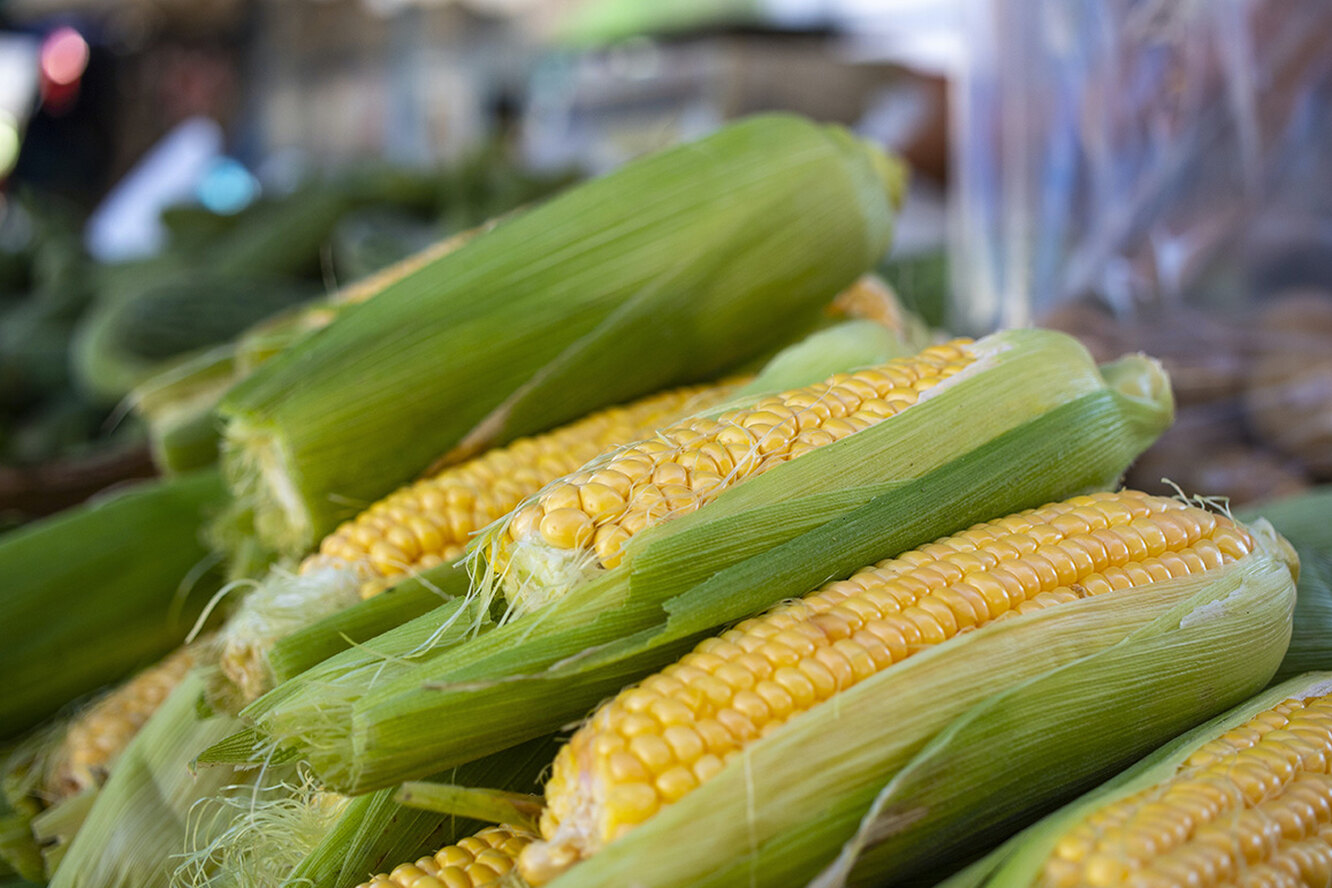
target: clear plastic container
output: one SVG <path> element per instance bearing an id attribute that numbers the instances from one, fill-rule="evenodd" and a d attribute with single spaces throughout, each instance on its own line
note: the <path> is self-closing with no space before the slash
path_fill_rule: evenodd
<path id="1" fill-rule="evenodd" d="M 1137 466 L 1129 481 L 1160 490 L 1165 476 L 1191 493 L 1220 494 L 1242 501 L 1288 492 L 1318 480 L 1332 480 L 1332 51 L 1332 4 L 1324 0 L 1104 0 L 1095 4 L 1053 0 L 968 0 L 966 20 L 967 61 L 955 90 L 954 327 L 971 332 L 1035 323 L 1076 332 L 1102 357 L 1140 349 L 1162 358 L 1172 372 L 1180 407 L 1177 425 Z"/>

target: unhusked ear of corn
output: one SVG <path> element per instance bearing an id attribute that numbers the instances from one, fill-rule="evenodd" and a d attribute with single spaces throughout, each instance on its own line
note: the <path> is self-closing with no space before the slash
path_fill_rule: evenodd
<path id="1" fill-rule="evenodd" d="M 1101 888 L 1134 885 L 1150 888 L 1170 885 L 1304 886 L 1325 885 L 1332 881 L 1332 781 L 1327 768 L 1332 758 L 1332 673 L 1322 672 L 1291 678 L 1166 744 L 1114 778 L 1026 830 L 981 861 L 944 883 L 949 888 L 1018 888 L 1086 885 Z"/>
<path id="2" fill-rule="evenodd" d="M 219 401 L 230 388 L 270 358 L 327 325 L 349 306 L 368 300 L 404 276 L 416 272 L 462 245 L 476 234 L 492 226 L 486 225 L 446 238 L 326 297 L 265 319 L 232 342 L 214 348 L 159 373 L 136 386 L 129 399 L 147 425 L 155 464 L 163 473 L 177 473 L 213 464 L 218 458 L 219 422 L 214 412 Z"/>
<path id="3" fill-rule="evenodd" d="M 230 392 L 218 408 L 225 422 L 225 457 L 234 492 L 254 510 L 256 533 L 279 552 L 301 556 L 338 522 L 403 483 L 450 449 L 468 455 L 666 386 L 706 379 L 779 346 L 811 323 L 824 303 L 871 266 L 886 249 L 903 181 L 902 168 L 843 130 L 773 115 L 737 123 L 707 138 L 636 161 L 506 222 L 342 314 L 333 324 L 269 361 Z"/>
<path id="4" fill-rule="evenodd" d="M 0 600 L 0 668 L 12 682 L 0 700 L 0 738 L 13 736 L 51 715 L 71 700 L 119 679 L 179 646 L 219 582 L 214 560 L 201 540 L 201 529 L 225 495 L 216 470 L 139 484 L 59 515 L 9 533 L 0 540 L 0 574 L 7 584 Z"/>
<path id="5" fill-rule="evenodd" d="M 1308 671 L 1332 669 L 1332 485 L 1325 485 L 1292 497 L 1244 508 L 1237 513 L 1246 521 L 1265 517 L 1294 546 L 1299 555 L 1301 567 L 1298 584 L 1298 595 L 1291 642 L 1277 676 L 1282 679 Z"/>
<path id="6" fill-rule="evenodd" d="M 519 868 L 535 884 L 680 886 L 804 884 L 826 866 L 818 884 L 891 883 L 919 877 L 977 851 L 1154 746 L 1254 692 L 1267 682 L 1285 649 L 1294 599 L 1294 552 L 1265 524 L 1246 529 L 1204 509 L 1134 492 L 1080 497 L 998 519 L 869 567 L 739 625 L 604 705 L 559 753 L 547 787 L 542 840 L 523 851 Z"/>
<path id="7" fill-rule="evenodd" d="M 560 571 L 546 587 L 533 570 L 509 604 L 526 611 L 476 638 L 450 648 L 380 646 L 381 659 L 394 661 L 391 675 L 375 671 L 258 700 L 242 716 L 280 746 L 293 748 L 331 785 L 355 792 L 391 785 L 560 728 L 618 687 L 671 660 L 702 634 L 861 566 L 992 515 L 1112 484 L 1129 461 L 1170 421 L 1169 385 L 1155 362 L 1135 356 L 1099 371 L 1079 344 L 1061 334 L 1023 329 L 952 346 L 919 362 L 935 376 L 911 398 L 855 396 L 869 419 L 857 428 L 842 417 L 826 432 L 831 441 L 797 454 L 783 450 L 760 471 L 675 518 L 658 511 L 625 545 L 615 566 L 599 563 L 595 546 L 572 559 L 552 558 L 557 567 L 571 562 L 582 572 Z M 812 403 L 815 417 L 831 398 L 844 413 L 853 410 L 836 396 L 794 392 Z M 548 490 L 594 483 L 600 464 L 593 465 Z M 716 442 L 682 431 L 677 440 L 664 433 L 656 439 L 669 452 L 683 441 Z M 857 376 L 836 377 L 825 387 L 851 390 L 862 383 Z M 936 365 L 962 364 L 942 381 Z M 490 530 L 490 540 L 509 533 L 507 521 Z M 874 375 L 885 378 L 902 371 L 896 362 Z M 695 463 L 699 479 L 722 473 Z M 677 455 L 667 471 L 691 471 Z M 800 424 L 794 419 L 767 423 L 768 429 Z M 744 435 L 768 437 L 737 422 Z M 743 462 L 753 463 L 749 450 L 736 450 Z M 669 497 L 673 480 L 656 489 Z"/>

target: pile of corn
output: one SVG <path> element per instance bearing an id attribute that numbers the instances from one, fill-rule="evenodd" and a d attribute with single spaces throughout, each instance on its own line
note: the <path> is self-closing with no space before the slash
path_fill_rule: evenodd
<path id="1" fill-rule="evenodd" d="M 654 155 L 449 245 L 432 248 L 325 307 L 246 334 L 258 358 L 218 386 L 178 377 L 152 385 L 152 410 L 203 412 L 223 433 L 218 465 L 156 482 L 1 539 L 0 656 L 27 678 L 4 702 L 0 879 L 74 887 L 392 888 L 921 884 L 1087 886 L 1329 885 L 1332 872 L 1332 680 L 1332 614 L 1332 494 L 1233 516 L 1222 502 L 1122 489 L 1123 472 L 1172 422 L 1171 381 L 1153 358 L 1133 354 L 1099 366 L 1073 338 L 1047 330 L 1010 330 L 971 340 L 929 331 L 869 271 L 888 248 L 904 175 L 897 163 L 838 129 L 772 116 L 738 123 L 699 143 Z"/>

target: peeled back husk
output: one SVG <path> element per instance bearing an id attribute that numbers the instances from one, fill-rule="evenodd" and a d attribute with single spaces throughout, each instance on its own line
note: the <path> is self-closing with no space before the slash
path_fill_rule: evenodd
<path id="1" fill-rule="evenodd" d="M 1168 383 L 1156 362 L 1132 356 L 1100 371 L 1074 339 L 1050 331 L 1015 330 L 976 342 L 977 361 L 896 416 L 740 483 L 701 510 L 640 533 L 628 544 L 621 565 L 556 597 L 546 606 L 455 646 L 407 649 L 366 642 L 391 668 L 373 669 L 258 700 L 241 714 L 261 734 L 306 760 L 327 784 L 353 793 L 393 785 L 558 729 L 623 685 L 669 662 L 704 634 L 860 567 L 991 517 L 1114 484 L 1128 463 L 1168 425 L 1171 413 Z"/>

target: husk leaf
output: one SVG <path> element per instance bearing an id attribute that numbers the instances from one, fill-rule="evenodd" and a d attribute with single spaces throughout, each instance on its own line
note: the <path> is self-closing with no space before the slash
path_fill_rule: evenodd
<path id="1" fill-rule="evenodd" d="M 226 766 L 192 772 L 189 765 L 196 751 L 236 730 L 237 722 L 223 715 L 200 719 L 196 704 L 206 684 L 198 669 L 178 685 L 123 752 L 52 878 L 52 888 L 129 888 L 166 884 L 190 838 L 196 841 L 220 828 L 225 807 L 212 799 L 247 795 L 251 778 L 262 772 L 253 768 L 250 777 Z"/>
<path id="2" fill-rule="evenodd" d="M 69 701 L 145 666 L 181 644 L 220 580 L 213 559 L 200 538 L 201 527 L 225 495 L 217 471 L 206 470 L 172 479 L 142 483 L 10 533 L 0 540 L 0 574 L 6 578 L 6 593 L 0 597 L 0 668 L 10 681 L 0 703 L 0 737 L 14 736 L 55 713 Z"/>
<path id="3" fill-rule="evenodd" d="M 1314 670 L 1332 669 L 1332 484 L 1270 503 L 1251 506 L 1237 511 L 1242 520 L 1251 520 L 1259 516 L 1268 519 L 1295 548 L 1300 558 L 1299 590 L 1291 642 L 1275 680 L 1280 680 Z"/>

